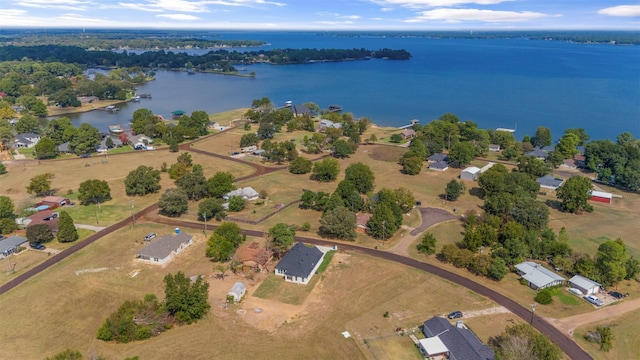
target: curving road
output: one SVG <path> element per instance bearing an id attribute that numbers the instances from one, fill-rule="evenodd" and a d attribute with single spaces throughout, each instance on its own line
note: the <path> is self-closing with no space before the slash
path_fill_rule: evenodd
<path id="1" fill-rule="evenodd" d="M 507 309 L 526 322 L 530 322 L 537 330 L 546 335 L 555 343 L 572 359 L 594 359 L 580 347 L 570 338 L 543 318 L 534 314 L 529 310 L 513 300 L 466 277 L 446 270 L 431 264 L 424 263 L 414 259 L 391 253 L 344 243 L 338 243 L 341 249 L 352 251 L 403 264 L 435 275 L 469 289 L 488 298 Z M 153 222 L 159 223 L 176 227 L 190 228 L 204 230 L 204 225 L 180 220 L 161 217 L 154 217 Z M 296 236 L 296 240 L 317 245 L 334 246 L 336 242 L 301 236 Z M 242 230 L 245 235 L 259 237 L 263 237 L 267 234 L 261 231 L 253 230 Z M 207 225 L 208 229 L 215 229 L 214 225 Z"/>

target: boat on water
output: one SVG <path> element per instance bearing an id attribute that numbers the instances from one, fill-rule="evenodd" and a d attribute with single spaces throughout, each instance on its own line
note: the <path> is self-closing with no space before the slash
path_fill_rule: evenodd
<path id="1" fill-rule="evenodd" d="M 124 131 L 122 127 L 123 126 L 119 124 L 117 125 L 108 125 L 109 132 L 112 133 L 121 133 Z"/>
<path id="2" fill-rule="evenodd" d="M 137 96 L 133 96 L 131 99 L 132 102 L 139 102 L 141 98 L 140 96 L 136 95 Z"/>

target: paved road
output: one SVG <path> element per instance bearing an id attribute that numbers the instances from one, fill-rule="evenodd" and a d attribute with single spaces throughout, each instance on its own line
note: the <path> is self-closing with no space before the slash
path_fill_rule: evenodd
<path id="1" fill-rule="evenodd" d="M 391 253 L 344 243 L 340 243 L 303 236 L 296 236 L 296 240 L 316 245 L 331 246 L 338 244 L 340 249 L 356 252 L 400 263 L 433 274 L 469 289 L 488 298 L 507 309 L 525 321 L 530 322 L 537 330 L 546 335 L 564 351 L 570 358 L 580 360 L 593 358 L 581 348 L 570 338 L 543 318 L 534 314 L 529 310 L 513 300 L 466 277 L 448 271 L 431 264 L 424 263 L 414 259 Z M 175 219 L 156 217 L 153 221 L 175 227 L 190 228 L 204 230 L 204 225 Z M 251 230 L 243 230 L 243 234 L 250 236 L 264 237 L 265 233 L 261 231 Z M 214 225 L 207 225 L 208 230 L 216 229 Z"/>

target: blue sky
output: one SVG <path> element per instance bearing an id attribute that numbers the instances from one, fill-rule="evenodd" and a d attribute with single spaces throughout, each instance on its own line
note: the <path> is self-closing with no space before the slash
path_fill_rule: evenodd
<path id="1" fill-rule="evenodd" d="M 508 29 L 517 30 L 540 29 L 617 29 L 640 30 L 640 3 L 636 0 L 384 0 L 0 0 L 0 28 L 19 27 L 60 28 L 136 28 L 181 29 L 334 30 L 459 30 Z"/>

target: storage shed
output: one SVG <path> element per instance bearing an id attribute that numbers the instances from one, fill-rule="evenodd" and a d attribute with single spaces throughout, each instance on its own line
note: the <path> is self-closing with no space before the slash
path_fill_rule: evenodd
<path id="1" fill-rule="evenodd" d="M 569 281 L 570 286 L 579 290 L 584 294 L 587 295 L 593 294 L 599 292 L 601 284 L 589 279 L 584 277 L 580 275 L 574 275 Z"/>
<path id="2" fill-rule="evenodd" d="M 460 178 L 463 180 L 473 181 L 477 180 L 477 179 L 481 172 L 481 169 L 476 167 L 468 167 L 461 171 Z"/>
<path id="3" fill-rule="evenodd" d="M 590 196 L 591 194 L 590 200 L 598 202 L 606 203 L 610 204 L 612 201 L 613 195 L 610 193 L 599 191 L 592 190 Z"/>
<path id="4" fill-rule="evenodd" d="M 227 294 L 228 297 L 232 297 L 234 302 L 239 302 L 245 294 L 246 292 L 246 286 L 241 282 L 236 282 L 231 289 Z"/>

